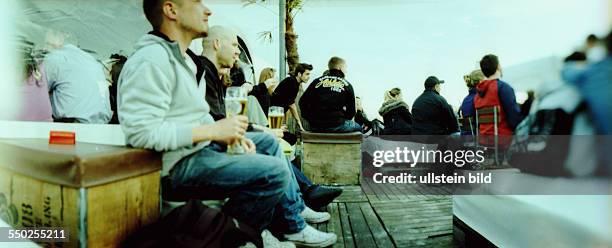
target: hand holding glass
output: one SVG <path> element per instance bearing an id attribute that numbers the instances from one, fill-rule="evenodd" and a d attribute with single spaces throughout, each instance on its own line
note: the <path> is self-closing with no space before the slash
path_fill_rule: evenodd
<path id="1" fill-rule="evenodd" d="M 226 114 L 228 118 L 233 116 L 240 115 L 246 115 L 247 111 L 247 98 L 246 93 L 242 87 L 229 87 L 226 92 L 225 101 Z M 228 145 L 228 154 L 244 154 L 245 152 L 244 148 L 241 146 L 239 141 L 236 141 Z"/>

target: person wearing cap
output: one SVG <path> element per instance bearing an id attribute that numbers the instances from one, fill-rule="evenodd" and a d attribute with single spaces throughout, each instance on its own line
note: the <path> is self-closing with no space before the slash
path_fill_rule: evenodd
<path id="1" fill-rule="evenodd" d="M 444 98 L 440 95 L 441 85 L 445 82 L 434 76 L 429 76 L 424 83 L 425 91 L 414 101 L 412 109 L 413 122 L 412 131 L 412 135 L 447 135 L 455 133 L 459 131 L 457 120 L 455 115 L 451 107 Z"/>

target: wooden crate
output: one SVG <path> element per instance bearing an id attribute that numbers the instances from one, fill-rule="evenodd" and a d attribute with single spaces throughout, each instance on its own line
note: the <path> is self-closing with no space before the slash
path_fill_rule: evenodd
<path id="1" fill-rule="evenodd" d="M 69 232 L 69 243 L 43 244 L 52 247 L 116 247 L 128 235 L 137 229 L 158 219 L 160 207 L 160 158 L 158 154 L 142 150 L 79 143 L 75 146 L 54 146 L 31 140 L 29 141 L 13 141 L 6 143 L 0 140 L 0 216 L 10 225 L 16 227 L 63 227 Z"/>
<path id="2" fill-rule="evenodd" d="M 303 146 L 302 168 L 304 175 L 317 184 L 329 184 L 352 185 L 359 184 L 359 180 L 361 168 L 361 133 L 333 134 L 306 133 L 302 134 Z"/>

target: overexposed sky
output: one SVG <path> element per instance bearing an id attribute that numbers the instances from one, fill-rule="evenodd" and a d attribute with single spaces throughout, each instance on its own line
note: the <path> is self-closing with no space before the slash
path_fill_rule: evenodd
<path id="1" fill-rule="evenodd" d="M 367 114 L 372 118 L 377 116 L 377 111 L 383 100 L 384 91 L 398 86 L 404 91 L 404 99 L 410 106 L 423 90 L 424 79 L 432 74 L 446 81 L 441 92 L 451 105 L 458 106 L 467 92 L 461 77 L 477 67 L 479 59 L 489 52 L 499 56 L 503 67 L 509 67 L 545 57 L 554 56 L 562 57 L 580 46 L 589 33 L 606 34 L 610 27 L 609 10 L 609 0 L 562 1 L 544 0 L 525 0 L 503 1 L 475 0 L 447 1 L 440 0 L 422 1 L 378 1 L 358 1 L 353 4 L 348 1 L 306 1 L 306 5 L 296 18 L 296 30 L 299 35 L 298 45 L 301 61 L 315 65 L 314 76 L 320 75 L 325 69 L 327 61 L 331 56 L 340 56 L 347 60 L 349 69 L 348 78 L 352 83 L 358 96 L 362 97 Z M 238 27 L 248 40 L 257 68 L 268 66 L 278 68 L 278 10 L 274 3 L 245 7 L 235 4 L 216 4 L 214 0 L 209 5 L 213 12 L 211 25 L 221 24 Z M 257 32 L 272 30 L 274 42 L 270 44 L 257 40 Z"/>

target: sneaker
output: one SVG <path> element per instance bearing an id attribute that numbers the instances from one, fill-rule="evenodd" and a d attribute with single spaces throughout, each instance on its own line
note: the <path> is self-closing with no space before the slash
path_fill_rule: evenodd
<path id="1" fill-rule="evenodd" d="M 305 206 L 305 208 L 300 214 L 300 215 L 306 222 L 314 224 L 328 221 L 331 217 L 329 213 L 325 212 L 317 212 L 313 210 L 307 206 Z"/>
<path id="2" fill-rule="evenodd" d="M 290 242 L 282 242 L 277 239 L 270 231 L 266 230 L 264 230 L 261 235 L 262 236 L 263 244 L 265 248 L 294 248 L 296 247 L 294 243 Z"/>
<path id="3" fill-rule="evenodd" d="M 337 240 L 336 234 L 332 233 L 328 233 L 317 230 L 309 225 L 305 225 L 307 226 L 301 231 L 297 233 L 293 234 L 286 234 L 284 235 L 286 239 L 294 243 L 299 247 L 325 247 L 333 245 Z"/>
<path id="4" fill-rule="evenodd" d="M 306 190 L 303 195 L 303 198 L 307 206 L 313 209 L 318 210 L 332 202 L 336 198 L 341 195 L 343 190 L 340 188 L 334 187 L 330 187 L 318 185 L 313 185 Z"/>

